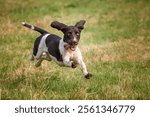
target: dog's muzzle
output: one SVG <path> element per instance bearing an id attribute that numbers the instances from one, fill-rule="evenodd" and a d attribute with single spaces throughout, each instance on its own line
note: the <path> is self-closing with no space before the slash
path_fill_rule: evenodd
<path id="1" fill-rule="evenodd" d="M 78 44 L 77 41 L 76 43 L 68 44 L 69 43 L 64 44 L 64 47 L 67 51 L 69 49 L 73 51 L 75 51 Z"/>

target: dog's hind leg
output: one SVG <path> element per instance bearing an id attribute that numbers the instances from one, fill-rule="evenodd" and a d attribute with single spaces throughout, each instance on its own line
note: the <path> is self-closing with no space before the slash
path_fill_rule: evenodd
<path id="1" fill-rule="evenodd" d="M 51 58 L 49 57 L 47 52 L 43 52 L 39 58 L 38 60 L 37 58 L 37 62 L 35 64 L 36 67 L 39 67 L 44 59 L 45 60 L 51 61 Z"/>
<path id="2" fill-rule="evenodd" d="M 41 57 L 39 60 L 37 60 L 36 64 L 35 62 L 35 67 L 39 67 L 41 64 L 43 60 Z"/>
<path id="3" fill-rule="evenodd" d="M 36 60 L 35 66 L 38 67 L 39 67 L 44 59 L 42 57 L 42 51 L 40 51 L 42 50 L 38 51 L 37 55 L 35 57 L 37 61 Z"/>
<path id="4" fill-rule="evenodd" d="M 52 60 L 48 54 L 47 52 L 43 52 L 41 58 L 45 60 L 51 61 Z"/>

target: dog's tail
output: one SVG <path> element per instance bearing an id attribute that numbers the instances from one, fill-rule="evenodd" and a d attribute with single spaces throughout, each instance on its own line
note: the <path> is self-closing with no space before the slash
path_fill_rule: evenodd
<path id="1" fill-rule="evenodd" d="M 38 27 L 32 25 L 25 22 L 22 22 L 22 25 L 36 31 L 42 34 L 48 33 L 48 32 Z"/>

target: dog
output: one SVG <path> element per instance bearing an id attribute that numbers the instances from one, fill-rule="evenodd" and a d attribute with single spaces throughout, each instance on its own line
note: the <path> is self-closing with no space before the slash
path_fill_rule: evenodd
<path id="1" fill-rule="evenodd" d="M 69 26 L 64 24 L 57 21 L 53 21 L 50 26 L 57 29 L 57 30 L 62 31 L 64 35 L 63 38 L 60 37 L 54 34 L 51 34 L 44 30 L 36 26 L 34 26 L 24 22 L 22 22 L 22 25 L 26 27 L 36 31 L 40 33 L 41 35 L 35 39 L 33 50 L 29 58 L 31 60 L 32 60 L 36 59 L 37 61 L 35 64 L 36 67 L 40 66 L 43 60 L 46 60 L 51 61 L 51 60 L 55 61 L 58 65 L 63 66 L 71 67 L 72 68 L 76 68 L 78 64 L 79 65 L 80 65 L 81 70 L 83 73 L 85 78 L 90 79 L 88 78 L 92 77 L 92 74 L 88 72 L 86 66 L 84 62 L 79 48 L 78 49 L 78 45 L 80 38 L 80 34 L 81 32 L 84 28 L 85 20 L 81 20 L 78 22 L 73 26 Z"/>

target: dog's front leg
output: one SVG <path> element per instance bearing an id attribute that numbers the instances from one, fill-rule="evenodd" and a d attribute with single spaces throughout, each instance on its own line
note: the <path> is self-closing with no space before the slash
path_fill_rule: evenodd
<path id="1" fill-rule="evenodd" d="M 66 52 L 63 56 L 63 63 L 65 66 L 74 68 L 74 65 L 72 61 L 70 61 L 70 56 L 69 52 Z"/>
<path id="2" fill-rule="evenodd" d="M 80 66 L 80 68 L 83 73 L 85 77 L 85 78 L 90 79 L 88 78 L 92 77 L 92 74 L 88 72 L 85 64 L 83 60 L 82 55 L 79 49 L 78 48 L 75 54 L 75 57 L 77 61 Z"/>
<path id="3" fill-rule="evenodd" d="M 79 63 L 81 71 L 82 71 L 85 77 L 85 78 L 90 79 L 88 78 L 92 77 L 92 74 L 88 72 L 85 64 L 83 60 L 81 58 L 78 63 Z"/>

